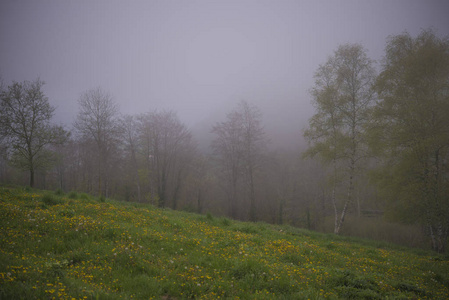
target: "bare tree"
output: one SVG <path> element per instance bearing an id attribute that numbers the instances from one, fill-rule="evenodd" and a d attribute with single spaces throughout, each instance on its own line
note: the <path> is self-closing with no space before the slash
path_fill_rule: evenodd
<path id="1" fill-rule="evenodd" d="M 169 196 L 172 196 L 172 208 L 176 209 L 180 192 L 185 175 L 191 156 L 194 151 L 194 146 L 191 134 L 185 125 L 181 123 L 177 116 L 174 112 L 155 112 L 144 114 L 139 117 L 140 125 L 140 149 L 147 162 L 148 177 L 150 186 L 156 185 L 156 193 L 151 193 L 152 195 L 157 194 L 157 204 L 161 207 L 166 207 Z"/>
<path id="2" fill-rule="evenodd" d="M 145 195 L 149 195 L 148 199 L 153 205 L 156 199 L 154 190 L 155 186 L 154 165 L 153 135 L 152 131 L 151 118 L 151 113 L 145 113 L 137 116 L 138 128 L 138 143 L 137 152 L 144 162 L 139 169 L 139 179 L 141 179 L 143 183 L 142 187 L 145 191 L 144 190 Z"/>
<path id="3" fill-rule="evenodd" d="M 219 207 L 219 202 L 215 193 L 214 195 L 214 186 L 216 186 L 215 177 L 213 173 L 210 162 L 209 157 L 202 155 L 195 155 L 195 159 L 192 164 L 190 173 L 188 178 L 187 187 L 189 189 L 190 195 L 188 205 L 197 212 L 201 214 L 206 207 L 212 203 L 215 209 Z M 213 199 L 213 202 L 209 201 Z"/>
<path id="4" fill-rule="evenodd" d="M 256 205 L 255 182 L 255 173 L 260 167 L 262 160 L 262 152 L 268 140 L 266 139 L 264 130 L 261 123 L 261 115 L 260 111 L 256 106 L 252 105 L 245 101 L 239 102 L 238 110 L 241 115 L 241 124 L 243 131 L 243 160 L 248 188 L 249 189 L 250 207 L 250 221 L 256 221 Z"/>
<path id="5" fill-rule="evenodd" d="M 255 173 L 260 166 L 263 149 L 267 142 L 263 128 L 261 124 L 261 114 L 258 108 L 245 101 L 243 101 L 238 104 L 237 108 L 229 113 L 225 122 L 217 123 L 212 130 L 217 136 L 213 142 L 212 146 L 220 164 L 227 183 L 227 190 L 229 206 L 229 215 L 235 219 L 237 215 L 238 182 L 243 177 L 247 185 L 250 203 L 249 217 L 251 221 L 256 221 L 256 203 L 255 180 Z"/>
<path id="6" fill-rule="evenodd" d="M 94 140 L 97 151 L 96 155 L 97 161 L 98 189 L 98 195 L 104 195 L 108 190 L 108 175 L 109 173 L 108 166 L 119 131 L 117 120 L 118 118 L 118 110 L 116 105 L 110 95 L 98 88 L 86 91 L 80 98 L 79 103 L 80 109 L 76 120 L 74 124 L 75 128 L 83 138 Z"/>
<path id="7" fill-rule="evenodd" d="M 29 171 L 29 183 L 32 188 L 35 183 L 35 171 L 40 169 L 47 168 L 52 162 L 52 153 L 47 146 L 54 144 L 61 144 L 66 140 L 68 133 L 60 126 L 51 125 L 50 122 L 54 112 L 54 108 L 49 104 L 48 99 L 44 94 L 41 89 L 44 83 L 38 79 L 33 82 L 25 81 L 22 83 L 14 82 L 1 92 L 0 115 L 0 133 L 3 138 L 7 139 L 9 145 L 11 145 L 10 154 L 11 154 L 10 161 L 13 165 L 23 170 Z"/>
<path id="8" fill-rule="evenodd" d="M 228 215 L 235 219 L 237 216 L 238 183 L 241 177 L 242 169 L 242 158 L 243 154 L 242 143 L 242 134 L 239 120 L 240 116 L 236 111 L 232 111 L 227 116 L 227 120 L 224 122 L 219 122 L 213 127 L 212 132 L 216 134 L 216 137 L 212 144 L 212 147 L 220 165 L 224 178 L 225 184 L 225 189 L 228 199 Z"/>
<path id="9" fill-rule="evenodd" d="M 127 165 L 131 166 L 131 181 L 135 184 L 136 188 L 137 195 L 137 199 L 140 203 L 142 201 L 141 192 L 140 180 L 138 172 L 139 167 L 137 157 L 138 145 L 139 141 L 138 122 L 134 116 L 126 115 L 121 118 L 120 123 L 123 143 L 128 161 Z"/>

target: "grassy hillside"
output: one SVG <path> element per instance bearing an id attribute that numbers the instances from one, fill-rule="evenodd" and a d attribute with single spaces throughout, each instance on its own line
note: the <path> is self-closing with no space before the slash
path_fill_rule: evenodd
<path id="1" fill-rule="evenodd" d="M 449 261 L 446 257 L 415 250 L 399 248 L 314 233 L 293 228 L 232 221 L 227 219 L 159 209 L 146 205 L 119 203 L 108 200 L 104 202 L 84 194 L 67 194 L 0 187 L 0 299 L 175 299 L 192 298 L 271 299 L 370 298 L 418 298 L 449 299 Z"/>

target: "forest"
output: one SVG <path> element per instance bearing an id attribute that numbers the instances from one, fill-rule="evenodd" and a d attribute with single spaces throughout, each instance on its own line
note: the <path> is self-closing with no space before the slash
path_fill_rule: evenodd
<path id="1" fill-rule="evenodd" d="M 112 96 L 100 87 L 84 91 L 78 99 L 78 112 L 74 124 L 55 125 L 52 121 L 55 110 L 43 91 L 44 80 L 0 83 L 0 183 L 5 184 L 26 185 L 37 188 L 89 193 L 107 199 L 147 203 L 163 208 L 223 216 L 238 220 L 291 225 L 319 231 L 384 240 L 409 246 L 429 248 L 441 253 L 446 252 L 449 223 L 449 42 L 448 37 L 438 37 L 433 30 L 423 30 L 414 38 L 407 32 L 387 38 L 383 60 L 377 63 L 370 58 L 362 44 L 342 44 L 315 70 L 315 85 L 310 87 L 310 98 L 315 110 L 302 134 L 308 143 L 305 147 L 287 149 L 272 143 L 264 125 L 264 116 L 251 99 L 242 100 L 208 130 L 213 138 L 208 148 L 200 147 L 191 130 L 180 119 L 175 111 L 153 110 L 134 115 L 122 114 Z"/>

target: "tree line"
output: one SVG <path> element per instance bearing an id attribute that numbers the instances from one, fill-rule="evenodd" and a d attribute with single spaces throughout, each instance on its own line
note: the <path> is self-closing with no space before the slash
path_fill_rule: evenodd
<path id="1" fill-rule="evenodd" d="M 342 45 L 315 74 L 316 82 L 311 92 L 317 112 L 310 121 L 310 125 L 305 134 L 311 143 L 306 156 L 318 156 L 330 167 L 331 197 L 335 218 L 334 232 L 339 233 L 346 216 L 348 207 L 354 203 L 354 187 L 359 179 L 371 172 L 371 178 L 386 201 L 386 208 L 400 220 L 421 224 L 431 238 L 433 250 L 443 252 L 446 244 L 449 228 L 449 171 L 447 163 L 449 156 L 449 43 L 447 39 L 439 39 L 428 29 L 415 38 L 406 33 L 389 38 L 380 73 L 376 75 L 374 65 L 361 45 Z"/>
<path id="2" fill-rule="evenodd" d="M 1 84 L 0 143 L 1 147 L 0 178 L 3 183 L 23 183 L 25 179 L 33 186 L 91 193 L 105 198 L 112 197 L 126 201 L 144 202 L 163 207 L 224 215 L 237 219 L 291 224 L 311 229 L 330 230 L 337 234 L 350 230 L 346 220 L 348 216 L 356 216 L 361 224 L 366 212 L 379 212 L 386 219 L 413 225 L 427 235 L 434 251 L 445 252 L 449 227 L 449 40 L 437 37 L 432 30 L 423 30 L 416 38 L 405 33 L 388 38 L 379 72 L 361 44 L 342 44 L 315 72 L 315 83 L 309 92 L 316 110 L 303 134 L 309 142 L 308 148 L 295 151 L 274 150 L 264 130 L 262 113 L 253 103 L 242 101 L 210 129 L 214 137 L 209 154 L 200 152 L 191 132 L 174 111 L 151 111 L 135 115 L 122 115 L 110 94 L 98 87 L 84 92 L 78 100 L 79 111 L 70 131 L 51 123 L 54 110 L 43 93 L 41 80 Z"/>

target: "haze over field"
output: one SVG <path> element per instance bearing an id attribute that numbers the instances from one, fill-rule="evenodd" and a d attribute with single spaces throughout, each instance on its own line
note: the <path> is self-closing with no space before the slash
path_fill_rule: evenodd
<path id="1" fill-rule="evenodd" d="M 449 12 L 449 1 L 125 1 L 0 1 L 0 185 L 26 185 L 32 188 L 91 194 L 104 203 L 108 198 L 247 221 L 286 224 L 318 231 L 383 240 L 446 253 L 449 234 Z"/>
<path id="2" fill-rule="evenodd" d="M 122 113 L 135 114 L 156 109 L 174 110 L 199 138 L 208 133 L 215 122 L 224 119 L 225 114 L 242 99 L 255 104 L 261 109 L 266 130 L 275 144 L 302 140 L 302 130 L 313 113 L 309 91 L 314 82 L 313 75 L 316 70 L 339 45 L 346 43 L 361 43 L 368 51 L 370 58 L 378 61 L 382 58 L 387 37 L 407 31 L 414 37 L 421 29 L 432 28 L 441 36 L 449 35 L 449 2 L 445 1 L 0 1 L 0 74 L 7 85 L 12 81 L 34 80 L 38 77 L 45 81 L 44 91 L 53 106 L 57 106 L 54 121 L 71 126 L 78 111 L 78 99 L 84 91 L 98 86 L 112 95 Z"/>

